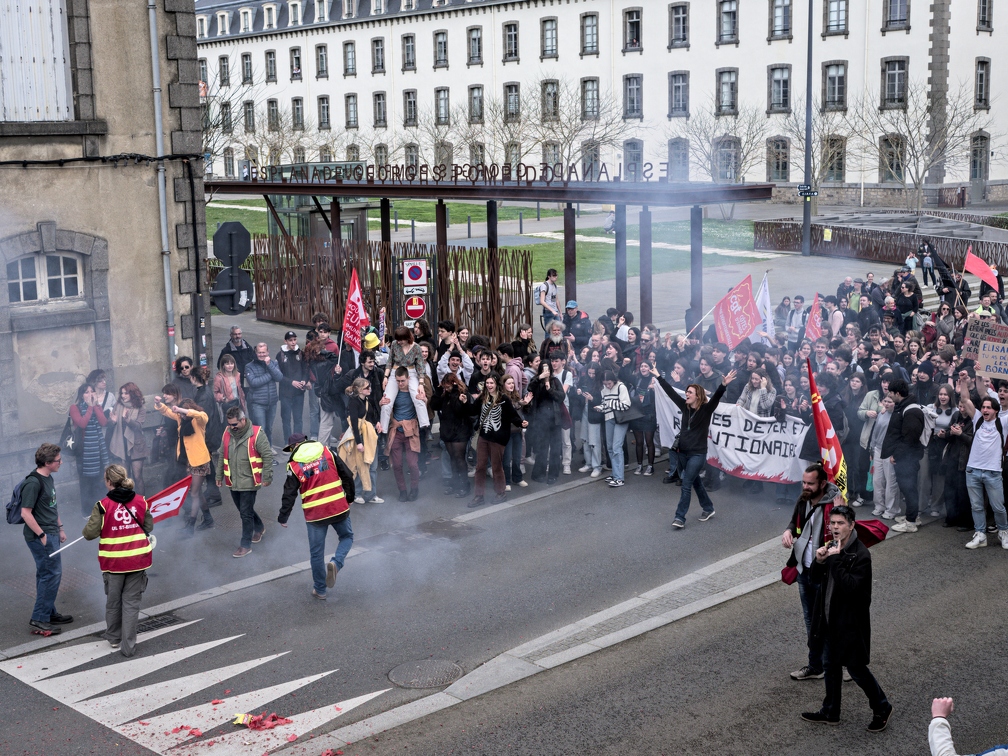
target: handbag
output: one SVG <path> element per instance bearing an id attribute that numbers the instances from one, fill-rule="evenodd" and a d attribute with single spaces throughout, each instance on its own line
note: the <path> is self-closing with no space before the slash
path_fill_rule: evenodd
<path id="1" fill-rule="evenodd" d="M 625 410 L 613 410 L 613 416 L 616 423 L 623 424 L 629 423 L 634 420 L 640 419 L 646 417 L 639 403 L 635 405 L 633 397 L 631 403 L 629 408 Z"/>
<path id="2" fill-rule="evenodd" d="M 785 566 L 781 571 L 781 579 L 784 584 L 791 585 L 796 582 L 798 575 L 797 566 Z"/>
<path id="3" fill-rule="evenodd" d="M 60 438 L 59 446 L 80 458 L 83 452 L 83 430 L 79 428 L 75 425 L 70 417 L 68 417 Z"/>
<path id="4" fill-rule="evenodd" d="M 560 404 L 560 410 L 561 420 L 560 425 L 563 430 L 570 430 L 573 426 L 573 421 L 570 413 L 565 404 Z"/>

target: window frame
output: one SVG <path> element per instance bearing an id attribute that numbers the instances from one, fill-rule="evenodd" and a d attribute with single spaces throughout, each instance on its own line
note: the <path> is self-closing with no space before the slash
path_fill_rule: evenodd
<path id="1" fill-rule="evenodd" d="M 228 55 L 223 55 L 218 57 L 218 86 L 222 88 L 225 87 L 230 87 L 230 60 Z"/>
<path id="2" fill-rule="evenodd" d="M 401 44 L 403 61 L 402 66 L 402 72 L 411 71 L 416 71 L 416 39 L 415 34 L 405 34 L 401 36 Z M 409 45 L 409 52 L 407 52 L 407 42 Z"/>
<path id="3" fill-rule="evenodd" d="M 224 172 L 225 178 L 235 178 L 235 169 L 234 150 L 230 147 L 228 147 L 223 150 L 222 154 L 224 167 Z"/>
<path id="4" fill-rule="evenodd" d="M 881 59 L 881 95 L 880 110 L 898 109 L 905 110 L 907 106 L 909 79 L 909 71 L 910 69 L 908 56 L 889 56 Z M 888 82 L 888 73 L 887 68 L 890 63 L 898 63 L 900 62 L 904 63 L 903 78 L 903 85 L 902 100 L 894 100 L 889 97 Z"/>
<path id="5" fill-rule="evenodd" d="M 433 50 L 433 67 L 435 71 L 440 68 L 449 69 L 449 54 L 448 29 L 437 29 L 432 32 Z M 440 51 L 439 47 L 443 41 L 443 58 L 439 56 Z"/>
<path id="6" fill-rule="evenodd" d="M 839 135 L 829 134 L 823 140 L 824 144 L 821 147 L 820 161 L 823 166 L 823 182 L 836 183 L 844 183 L 846 179 L 846 148 L 847 138 Z M 838 153 L 840 166 L 840 177 L 836 179 L 836 174 L 834 169 L 837 161 L 832 148 L 827 145 L 834 141 L 838 141 L 841 147 Z M 825 153 L 828 148 L 830 153 Z M 833 158 L 828 160 L 827 157 Z"/>
<path id="7" fill-rule="evenodd" d="M 882 5 L 883 15 L 881 32 L 884 37 L 887 32 L 898 31 L 904 31 L 909 35 L 911 28 L 911 0 L 883 0 Z M 890 21 L 893 2 L 905 2 L 906 6 L 906 10 L 905 19 L 901 21 Z"/>
<path id="8" fill-rule="evenodd" d="M 329 95 L 319 95 L 317 98 L 318 130 L 331 130 L 332 126 L 331 103 Z"/>
<path id="9" fill-rule="evenodd" d="M 906 141 L 900 134 L 891 133 L 878 136 L 879 172 L 879 184 L 904 184 L 906 179 Z M 902 158 L 900 162 L 900 175 L 898 176 L 892 171 L 890 162 L 884 160 L 885 148 L 882 142 L 888 142 L 890 146 L 899 145 L 902 149 L 893 149 L 896 155 Z"/>
<path id="10" fill-rule="evenodd" d="M 790 114 L 792 111 L 792 64 L 769 64 L 767 68 L 767 115 L 776 114 Z M 786 71 L 787 93 L 787 100 L 786 105 L 775 105 L 774 100 L 774 71 Z"/>
<path id="11" fill-rule="evenodd" d="M 560 83 L 558 79 L 541 79 L 540 96 L 541 118 L 544 123 L 557 123 L 560 119 Z M 548 107 L 548 98 L 547 89 L 551 84 L 554 87 L 552 109 Z"/>
<path id="12" fill-rule="evenodd" d="M 690 71 L 686 70 L 675 70 L 668 72 L 668 119 L 677 118 L 690 118 L 689 98 L 690 92 Z M 684 77 L 685 100 L 685 108 L 678 110 L 674 108 L 676 79 L 678 77 Z"/>
<path id="13" fill-rule="evenodd" d="M 977 0 L 977 23 L 976 28 L 977 34 L 984 32 L 993 34 L 993 4 L 994 0 Z M 986 14 L 981 13 L 986 6 Z"/>
<path id="14" fill-rule="evenodd" d="M 850 0 L 824 0 L 823 5 L 823 23 L 821 37 L 824 39 L 829 36 L 840 36 L 849 37 L 850 27 Z M 830 5 L 833 1 L 843 6 L 844 16 L 844 22 L 842 28 L 831 29 L 829 20 L 830 12 Z"/>
<path id="15" fill-rule="evenodd" d="M 255 112 L 255 101 L 247 100 L 242 102 L 243 116 L 243 121 L 244 133 L 248 134 L 251 133 L 256 133 Z"/>
<path id="16" fill-rule="evenodd" d="M 276 52 L 275 50 L 265 50 L 264 55 L 265 81 L 268 83 L 276 83 L 277 79 Z"/>
<path id="17" fill-rule="evenodd" d="M 690 182 L 690 147 L 689 140 L 684 137 L 675 137 L 668 140 L 667 149 L 667 163 L 668 167 L 667 172 L 667 182 L 672 183 Z M 681 161 L 673 160 L 673 153 L 675 148 L 682 148 L 682 152 L 676 154 L 682 154 L 685 158 L 685 179 L 679 171 Z"/>
<path id="18" fill-rule="evenodd" d="M 343 42 L 342 50 L 343 54 L 343 78 L 356 77 L 357 72 L 356 59 L 356 51 L 355 40 L 348 40 Z"/>
<path id="19" fill-rule="evenodd" d="M 348 92 L 344 94 L 345 130 L 354 130 L 359 129 L 359 101 L 356 92 Z"/>
<path id="20" fill-rule="evenodd" d="M 384 90 L 372 93 L 373 117 L 373 128 L 387 128 L 388 124 L 388 113 L 387 94 Z"/>
<path id="21" fill-rule="evenodd" d="M 288 28 L 301 26 L 303 22 L 303 16 L 301 4 L 299 0 L 293 0 L 288 3 Z"/>
<path id="22" fill-rule="evenodd" d="M 724 135 L 714 139 L 712 145 L 712 173 L 716 175 L 715 184 L 724 181 L 730 181 L 737 184 L 739 180 L 738 172 L 740 167 L 741 151 L 741 144 L 738 137 L 731 135 Z M 729 176 L 721 177 L 721 169 L 724 164 L 721 160 L 722 148 L 725 145 L 733 146 L 735 175 L 734 180 Z"/>
<path id="23" fill-rule="evenodd" d="M 600 117 L 600 81 L 599 77 L 582 77 L 580 81 L 580 94 L 581 116 L 581 121 L 598 120 Z M 595 103 L 594 113 L 590 113 L 587 107 L 588 103 L 589 83 L 594 83 L 594 89 Z"/>
<path id="24" fill-rule="evenodd" d="M 991 80 L 993 68 L 992 67 L 991 59 L 986 57 L 976 57 L 975 62 L 974 91 L 974 100 L 973 107 L 974 111 L 990 111 L 991 107 Z M 980 82 L 981 74 L 981 70 L 984 70 L 984 90 L 981 94 L 981 87 Z"/>
<path id="25" fill-rule="evenodd" d="M 6 260 L 5 279 L 8 289 L 8 304 L 13 307 L 28 307 L 44 305 L 56 302 L 78 302 L 87 301 L 84 277 L 84 256 L 60 249 L 49 251 L 38 250 Z M 52 280 L 58 280 L 61 292 L 65 290 L 65 282 L 72 277 L 65 270 L 65 261 L 71 261 L 76 269 L 72 276 L 77 288 L 77 294 L 52 296 L 50 292 L 50 288 Z M 24 284 L 29 282 L 34 284 L 36 297 L 32 299 L 24 299 Z M 32 260 L 33 278 L 23 278 L 23 263 L 27 260 Z M 49 269 L 49 258 L 57 259 L 59 266 L 59 275 L 51 275 Z M 12 279 L 8 273 L 11 265 L 17 265 L 18 278 Z M 15 301 L 10 296 L 12 286 L 17 286 L 19 298 Z"/>
<path id="26" fill-rule="evenodd" d="M 506 64 L 511 62 L 520 63 L 520 27 L 519 22 L 515 20 L 502 23 L 503 45 L 503 58 L 502 63 Z M 513 29 L 514 37 L 514 45 L 512 50 L 509 43 L 509 32 Z"/>
<path id="27" fill-rule="evenodd" d="M 727 116 L 738 116 L 738 92 L 739 68 L 733 67 L 716 68 L 715 75 L 715 103 L 716 107 L 715 114 L 716 117 Z M 727 74 L 734 74 L 734 89 L 733 102 L 731 108 L 725 108 L 722 103 L 721 98 L 721 94 L 722 76 Z"/>
<path id="28" fill-rule="evenodd" d="M 254 83 L 254 78 L 251 53 L 241 53 L 241 69 L 242 85 L 250 85 Z"/>
<path id="29" fill-rule="evenodd" d="M 989 134 L 984 130 L 979 130 L 970 135 L 969 152 L 969 180 L 972 182 L 986 182 L 990 180 L 990 145 L 991 139 Z M 974 176 L 975 158 L 974 160 L 975 150 L 979 147 L 978 140 L 982 140 L 984 149 L 983 167 L 983 176 Z"/>
<path id="30" fill-rule="evenodd" d="M 767 43 L 784 40 L 791 42 L 793 40 L 794 20 L 794 2 L 791 0 L 768 0 L 769 15 Z M 775 11 L 777 2 L 786 2 L 789 16 L 789 23 L 785 32 L 777 33 L 775 30 Z"/>
<path id="31" fill-rule="evenodd" d="M 633 7 L 624 8 L 622 14 L 622 31 L 623 43 L 622 52 L 625 56 L 628 53 L 636 53 L 643 54 L 643 7 L 637 6 Z M 631 31 L 631 23 L 636 23 L 638 33 L 635 46 L 631 44 L 634 40 L 630 39 Z M 633 12 L 638 14 L 636 22 L 631 21 L 630 16 Z"/>
<path id="32" fill-rule="evenodd" d="M 669 4 L 668 8 L 669 16 L 669 37 L 668 50 L 677 49 L 690 49 L 689 33 L 690 31 L 690 2 L 674 2 Z M 685 39 L 681 41 L 675 40 L 675 11 L 679 9 L 684 9 L 685 21 Z"/>
<path id="33" fill-rule="evenodd" d="M 540 17 L 540 61 L 549 60 L 558 60 L 559 56 L 559 25 L 557 16 Z M 552 53 L 548 52 L 547 47 L 547 23 L 553 23 L 553 49 Z"/>
<path id="34" fill-rule="evenodd" d="M 468 122 L 471 124 L 480 124 L 484 123 L 485 115 L 485 92 L 482 83 L 468 86 L 467 104 L 468 114 Z M 478 99 L 479 105 L 477 114 L 473 106 L 477 100 L 474 96 L 478 90 Z"/>
<path id="35" fill-rule="evenodd" d="M 290 56 L 290 70 L 291 82 L 303 80 L 303 63 L 300 46 L 295 46 L 290 48 L 289 54 Z"/>
<path id="36" fill-rule="evenodd" d="M 466 32 L 466 49 L 467 67 L 478 65 L 482 67 L 484 61 L 482 33 L 483 29 L 482 25 L 468 26 Z M 478 55 L 473 57 L 473 44 L 475 38 L 478 44 Z M 476 35 L 474 39 L 474 32 Z"/>
<path id="37" fill-rule="evenodd" d="M 581 176 L 583 181 L 597 181 L 600 173 L 602 163 L 601 158 L 601 146 L 597 141 L 589 139 L 582 142 L 580 146 L 580 154 Z"/>
<path id="38" fill-rule="evenodd" d="M 450 87 L 437 87 L 434 91 L 434 98 L 435 102 L 434 111 L 435 125 L 451 127 L 451 112 L 450 91 Z M 442 95 L 444 98 L 444 107 L 442 110 Z"/>
<path id="39" fill-rule="evenodd" d="M 303 131 L 305 127 L 304 124 L 304 110 L 302 97 L 293 97 L 291 100 L 291 121 L 292 129 L 296 131 Z"/>
<path id="40" fill-rule="evenodd" d="M 599 34 L 599 14 L 596 12 L 586 12 L 579 15 L 579 37 L 580 57 L 593 56 L 600 56 Z M 594 49 L 589 49 L 586 45 L 587 40 L 586 33 L 587 29 L 586 22 L 588 18 L 594 19 Z"/>
<path id="41" fill-rule="evenodd" d="M 644 109 L 643 96 L 644 92 L 643 73 L 631 73 L 623 75 L 623 120 L 638 120 L 643 121 L 643 113 Z M 630 110 L 630 100 L 631 84 L 636 80 L 638 95 L 638 111 L 635 113 Z"/>
<path id="42" fill-rule="evenodd" d="M 727 45 L 734 44 L 737 48 L 740 43 L 740 21 L 739 0 L 717 0 L 714 5 L 715 9 L 715 45 L 718 49 L 721 45 Z M 734 35 L 725 37 L 722 33 L 722 26 L 723 6 L 729 2 L 734 3 Z"/>
<path id="43" fill-rule="evenodd" d="M 280 114 L 278 100 L 274 98 L 269 98 L 266 103 L 267 119 L 267 130 L 270 132 L 278 132 L 280 129 Z"/>
<path id="44" fill-rule="evenodd" d="M 277 6 L 274 4 L 267 4 L 263 6 L 264 12 L 263 30 L 275 30 L 277 26 L 278 12 Z"/>
<path id="45" fill-rule="evenodd" d="M 418 124 L 418 112 L 417 89 L 405 89 L 403 92 L 403 124 L 404 128 L 416 127 Z"/>
<path id="46" fill-rule="evenodd" d="M 510 123 L 520 122 L 521 118 L 521 94 L 520 83 L 515 81 L 504 82 L 503 88 L 504 100 L 504 123 Z M 511 108 L 511 91 L 513 87 L 514 93 L 515 108 Z"/>
<path id="47" fill-rule="evenodd" d="M 767 183 L 790 183 L 791 158 L 790 154 L 791 146 L 790 139 L 780 134 L 767 138 L 766 143 Z M 779 173 L 778 159 L 782 153 L 785 158 L 785 166 L 783 174 Z M 783 150 L 779 149 L 783 143 Z"/>
<path id="48" fill-rule="evenodd" d="M 644 160 L 645 156 L 644 143 L 642 139 L 636 137 L 632 137 L 623 141 L 622 145 L 623 163 L 623 176 L 627 181 L 638 182 L 643 179 Z M 631 175 L 629 168 L 631 164 L 627 157 L 631 149 L 636 150 L 639 155 L 640 159 L 634 163 L 635 169 Z"/>
<path id="49" fill-rule="evenodd" d="M 386 58 L 384 45 L 385 37 L 376 37 L 371 39 L 371 61 L 372 65 L 371 70 L 372 75 L 380 73 L 384 75 L 386 72 Z"/>
<path id="50" fill-rule="evenodd" d="M 822 62 L 821 67 L 822 86 L 821 95 L 821 112 L 846 112 L 848 107 L 848 92 L 847 81 L 849 70 L 849 65 L 847 60 L 830 60 Z M 829 68 L 833 66 L 843 66 L 843 93 L 842 104 L 838 104 L 830 101 L 829 94 Z"/>
<path id="51" fill-rule="evenodd" d="M 316 80 L 325 79 L 329 79 L 328 56 L 328 46 L 326 42 L 315 46 L 316 76 Z"/>

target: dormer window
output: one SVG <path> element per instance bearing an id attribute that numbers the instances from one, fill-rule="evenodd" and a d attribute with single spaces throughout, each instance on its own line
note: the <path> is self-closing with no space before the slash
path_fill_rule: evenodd
<path id="1" fill-rule="evenodd" d="M 197 39 L 207 39 L 207 34 L 208 20 L 206 16 L 197 16 Z"/>
<path id="2" fill-rule="evenodd" d="M 301 23 L 301 6 L 300 2 L 291 2 L 289 5 L 289 26 L 299 26 Z"/>
<path id="3" fill-rule="evenodd" d="M 354 6 L 355 0 L 343 0 L 343 18 L 353 18 L 355 14 L 354 13 Z"/>
<path id="4" fill-rule="evenodd" d="M 415 9 L 415 0 L 402 0 L 401 6 L 401 10 L 406 11 L 411 11 Z"/>
<path id="5" fill-rule="evenodd" d="M 384 13 L 385 8 L 385 4 L 384 0 L 372 0 L 372 15 L 380 14 Z"/>
<path id="6" fill-rule="evenodd" d="M 276 18 L 277 14 L 275 5 L 266 5 L 264 8 L 264 29 L 270 30 L 276 28 Z"/>
<path id="7" fill-rule="evenodd" d="M 241 33 L 247 33 L 251 31 L 252 25 L 252 11 L 249 9 L 240 9 L 240 29 Z"/>
<path id="8" fill-rule="evenodd" d="M 315 0 L 315 22 L 324 22 L 328 21 L 328 8 L 326 0 Z"/>
<path id="9" fill-rule="evenodd" d="M 226 12 L 221 12 L 217 14 L 217 23 L 218 27 L 217 34 L 219 36 L 227 35 L 229 32 L 229 14 Z"/>

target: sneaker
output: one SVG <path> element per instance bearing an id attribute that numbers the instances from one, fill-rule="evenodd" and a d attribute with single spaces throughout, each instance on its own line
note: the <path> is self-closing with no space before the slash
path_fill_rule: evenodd
<path id="1" fill-rule="evenodd" d="M 338 569 L 336 565 L 332 560 L 326 563 L 326 584 L 327 588 L 333 588 L 338 573 Z"/>
<path id="2" fill-rule="evenodd" d="M 672 523 L 672 527 L 678 529 L 683 529 L 685 526 L 685 522 L 677 517 Z"/>
<path id="3" fill-rule="evenodd" d="M 842 669 L 842 682 L 852 682 L 852 677 L 845 666 Z"/>
<path id="4" fill-rule="evenodd" d="M 1004 550 L 1008 550 L 1008 530 L 999 531 L 999 539 Z"/>
<path id="5" fill-rule="evenodd" d="M 481 506 L 486 502 L 484 496 L 476 496 L 467 504 L 467 508 L 475 508 Z"/>
<path id="6" fill-rule="evenodd" d="M 815 680 L 824 679 L 824 671 L 820 670 L 819 671 L 813 670 L 808 664 L 799 669 L 790 673 L 790 677 L 794 680 L 798 681 L 807 680 Z"/>
<path id="7" fill-rule="evenodd" d="M 897 515 L 895 518 L 895 522 L 898 523 L 904 522 L 907 520 L 906 516 L 901 515 Z"/>
<path id="8" fill-rule="evenodd" d="M 976 549 L 986 547 L 988 544 L 986 534 L 978 531 L 974 535 L 971 541 L 966 544 L 966 548 L 971 549 Z"/>
<path id="9" fill-rule="evenodd" d="M 883 515 L 884 511 L 884 506 L 877 506 L 872 510 L 872 515 L 876 517 Z"/>
<path id="10" fill-rule="evenodd" d="M 400 490 L 399 495 L 399 502 L 407 502 L 409 498 L 409 493 L 405 490 Z"/>
<path id="11" fill-rule="evenodd" d="M 895 513 L 891 513 L 887 511 L 882 513 L 882 518 L 888 520 L 892 520 L 896 517 Z"/>
<path id="12" fill-rule="evenodd" d="M 379 461 L 379 470 L 386 471 L 390 470 L 390 462 L 388 458 L 380 458 Z"/>
<path id="13" fill-rule="evenodd" d="M 47 622 L 42 621 L 30 620 L 29 624 L 32 629 L 31 632 L 34 634 L 39 634 L 47 637 L 51 635 L 61 634 L 61 628 L 54 626 Z"/>
<path id="14" fill-rule="evenodd" d="M 251 539 L 252 543 L 260 543 L 264 535 L 264 531 L 254 532 Z"/>
<path id="15" fill-rule="evenodd" d="M 562 471 L 563 474 L 567 475 L 571 475 L 571 469 L 570 465 L 564 465 Z"/>
<path id="16" fill-rule="evenodd" d="M 986 532 L 990 534 L 994 534 L 998 532 L 996 525 L 988 525 L 986 528 Z"/>
<path id="17" fill-rule="evenodd" d="M 624 486 L 624 481 L 622 480 L 613 479 L 607 484 L 611 487 L 620 487 Z"/>
<path id="18" fill-rule="evenodd" d="M 508 498 L 507 491 L 501 494 L 495 495 L 494 500 L 494 504 L 499 504 L 505 502 Z"/>
<path id="19" fill-rule="evenodd" d="M 528 482 L 523 479 L 523 480 L 518 482 L 518 486 L 523 488 L 528 486 Z"/>
<path id="20" fill-rule="evenodd" d="M 353 503 L 356 504 L 361 504 L 365 503 L 365 499 L 361 496 L 356 496 Z"/>
<path id="21" fill-rule="evenodd" d="M 586 473 L 591 471 L 592 470 L 592 466 L 587 464 L 577 469 L 579 473 Z"/>
<path id="22" fill-rule="evenodd" d="M 616 479 L 613 477 L 615 476 L 610 475 L 605 478 L 605 482 L 609 483 Z"/>
<path id="23" fill-rule="evenodd" d="M 383 498 L 376 496 L 375 496 L 369 500 L 368 503 L 377 504 L 382 504 L 386 502 Z"/>
<path id="24" fill-rule="evenodd" d="M 940 512 L 936 510 L 933 510 L 928 514 L 932 517 L 937 518 L 941 516 Z"/>
<path id="25" fill-rule="evenodd" d="M 417 501 L 419 494 L 419 488 L 414 488 L 409 492 L 408 497 L 408 501 Z"/>
<path id="26" fill-rule="evenodd" d="M 601 472 L 602 472 L 600 468 L 597 468 L 592 470 L 590 477 L 594 479 L 594 478 L 598 478 L 601 476 Z"/>
<path id="27" fill-rule="evenodd" d="M 839 717 L 830 717 L 820 710 L 815 712 L 803 712 L 800 717 L 805 721 L 815 723 L 834 725 L 839 725 Z"/>
<path id="28" fill-rule="evenodd" d="M 323 601 L 327 600 L 327 596 L 323 593 L 319 593 L 313 588 L 311 595 L 314 599 Z"/>
<path id="29" fill-rule="evenodd" d="M 654 468 L 653 465 L 647 465 L 644 470 L 643 475 L 646 476 L 653 476 L 654 472 Z"/>
<path id="30" fill-rule="evenodd" d="M 505 486 L 505 492 L 511 492 L 512 488 L 510 484 L 509 484 Z"/>
<path id="31" fill-rule="evenodd" d="M 904 533 L 916 533 L 918 530 L 918 525 L 914 522 L 904 520 L 893 525 L 891 529 L 894 531 Z"/>
<path id="32" fill-rule="evenodd" d="M 57 624 L 59 625 L 73 623 L 73 615 L 63 615 L 55 611 L 50 614 L 49 623 L 52 624 Z"/>
<path id="33" fill-rule="evenodd" d="M 705 522 L 711 519 L 715 514 L 715 510 L 703 511 L 699 517 L 699 521 Z"/>
<path id="34" fill-rule="evenodd" d="M 852 503 L 851 501 L 851 506 L 857 508 L 864 506 L 864 501 L 859 495 Z"/>
<path id="35" fill-rule="evenodd" d="M 240 547 L 231 555 L 235 558 L 241 558 L 246 556 L 252 552 L 251 548 Z"/>
<path id="36" fill-rule="evenodd" d="M 109 646 L 113 649 L 117 649 L 121 646 L 121 641 L 114 641 L 110 639 L 108 639 Z"/>
<path id="37" fill-rule="evenodd" d="M 641 475 L 643 471 L 643 465 L 637 465 L 634 472 L 634 475 Z"/>
<path id="38" fill-rule="evenodd" d="M 475 469 L 468 471 L 467 475 L 468 475 L 469 478 L 474 478 L 475 476 Z"/>
<path id="39" fill-rule="evenodd" d="M 867 727 L 867 731 L 873 733 L 880 733 L 886 729 L 887 725 L 893 711 L 893 708 L 890 704 L 886 713 L 881 715 L 877 713 L 874 714 L 873 718 Z"/>

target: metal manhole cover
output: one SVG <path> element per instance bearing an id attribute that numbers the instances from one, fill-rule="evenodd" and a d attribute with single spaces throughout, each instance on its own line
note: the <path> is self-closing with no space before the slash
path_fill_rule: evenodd
<path id="1" fill-rule="evenodd" d="M 177 617 L 171 614 L 167 614 L 151 618 L 139 623 L 137 627 L 137 632 L 147 632 L 176 624 L 182 621 Z"/>
<path id="2" fill-rule="evenodd" d="M 420 689 L 442 687 L 450 684 L 461 677 L 465 673 L 459 665 L 445 660 L 428 659 L 401 664 L 389 672 L 388 677 L 393 683 L 400 687 L 412 689 Z"/>

